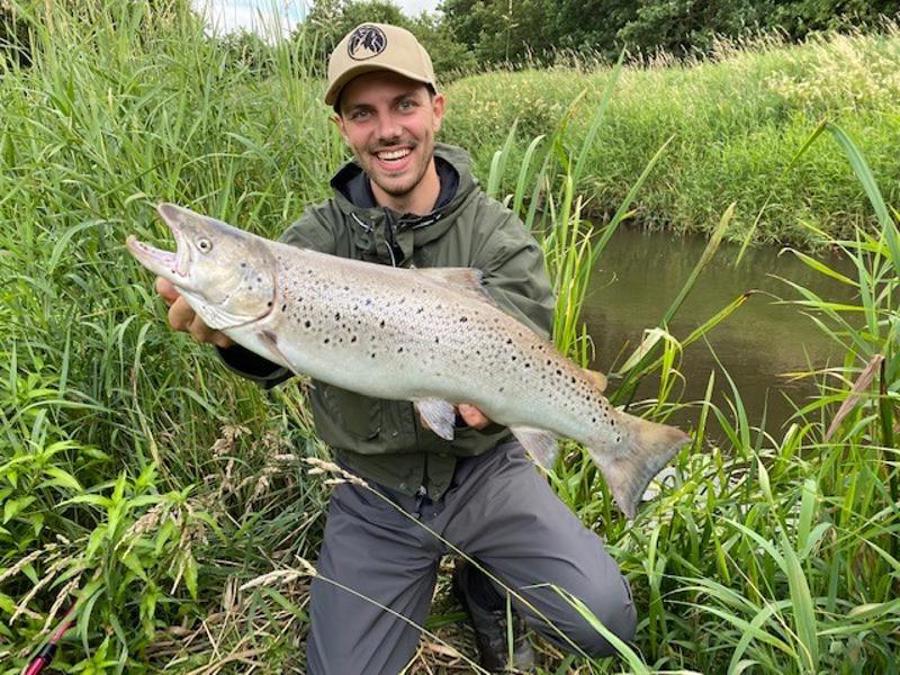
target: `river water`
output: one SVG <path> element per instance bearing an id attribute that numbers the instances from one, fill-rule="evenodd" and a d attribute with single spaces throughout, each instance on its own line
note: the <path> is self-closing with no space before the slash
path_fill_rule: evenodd
<path id="1" fill-rule="evenodd" d="M 682 401 L 698 401 L 703 399 L 711 370 L 717 370 L 715 403 L 728 409 L 725 397 L 731 390 L 712 352 L 735 381 L 752 425 L 760 426 L 765 409 L 765 429 L 777 435 L 796 408 L 785 397 L 801 407 L 816 390 L 812 380 L 791 380 L 783 374 L 804 371 L 840 361 L 842 355 L 836 345 L 795 305 L 777 304 L 778 298 L 795 299 L 800 295 L 776 277 L 790 279 L 829 299 L 851 301 L 849 288 L 812 270 L 792 254 L 773 247 L 749 248 L 739 266 L 735 267 L 739 246 L 722 244 L 668 329 L 681 339 L 745 291 L 758 290 L 737 311 L 707 335 L 708 346 L 701 340 L 685 350 L 680 370 L 687 379 Z M 641 341 L 643 329 L 655 327 L 686 281 L 707 243 L 702 237 L 647 232 L 638 228 L 620 228 L 599 258 L 582 312 L 596 349 L 593 368 L 612 373 Z M 686 427 L 696 424 L 699 408 L 679 412 L 675 422 Z M 636 399 L 656 397 L 656 383 L 648 380 L 639 388 Z M 847 263 L 832 256 L 818 256 L 822 261 L 847 273 Z M 611 378 L 610 389 L 617 385 Z"/>

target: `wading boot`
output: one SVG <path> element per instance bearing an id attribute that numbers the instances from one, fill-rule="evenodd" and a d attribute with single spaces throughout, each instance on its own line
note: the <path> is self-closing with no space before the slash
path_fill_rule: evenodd
<path id="1" fill-rule="evenodd" d="M 507 625 L 507 602 L 493 586 L 487 576 L 467 561 L 459 560 L 455 566 L 452 578 L 452 592 L 466 611 L 474 628 L 480 664 L 484 669 L 493 673 L 514 672 L 533 673 L 535 659 L 533 650 L 527 638 L 527 628 L 523 619 L 513 609 L 511 613 L 513 624 L 513 648 L 510 661 Z"/>

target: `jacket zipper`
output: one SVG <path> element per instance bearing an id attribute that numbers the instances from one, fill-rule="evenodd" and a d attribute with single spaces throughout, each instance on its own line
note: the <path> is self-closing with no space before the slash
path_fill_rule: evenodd
<path id="1" fill-rule="evenodd" d="M 391 257 L 391 263 L 394 268 L 398 266 L 397 262 L 396 249 L 397 245 L 396 240 L 396 223 L 389 209 L 384 207 L 384 209 L 386 228 L 385 227 L 386 240 L 389 253 Z M 400 252 L 402 253 L 402 248 Z"/>

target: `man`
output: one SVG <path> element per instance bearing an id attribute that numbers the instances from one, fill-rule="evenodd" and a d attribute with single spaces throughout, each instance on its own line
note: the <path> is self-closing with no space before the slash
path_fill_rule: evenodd
<path id="1" fill-rule="evenodd" d="M 346 482 L 332 494 L 317 575 L 311 587 L 311 628 L 308 643 L 308 665 L 310 674 L 398 673 L 413 655 L 430 606 L 439 559 L 453 543 L 526 600 L 512 599 L 513 606 L 534 628 L 564 649 L 596 656 L 613 654 L 613 649 L 550 584 L 582 600 L 611 631 L 626 641 L 634 635 L 635 612 L 627 584 L 600 541 L 557 499 L 508 430 L 490 421 L 475 407 L 460 403 L 455 440 L 447 442 L 425 428 L 409 402 L 376 400 L 317 381 L 309 396 L 318 433 L 334 450 L 339 464 L 366 480 L 372 490 Z M 346 36 L 330 57 L 326 101 L 335 110 L 334 120 L 355 158 L 333 178 L 334 198 L 309 208 L 283 235 L 282 241 L 336 255 L 396 266 L 474 267 L 482 270 L 487 291 L 500 306 L 544 336 L 550 332 L 553 302 L 539 247 L 515 215 L 478 189 L 462 150 L 434 142 L 444 114 L 445 99 L 438 91 L 429 56 L 410 32 L 390 25 L 363 24 Z M 453 587 L 474 622 L 482 665 L 491 671 L 507 666 L 506 601 L 487 576 L 471 563 L 457 565 Z M 215 344 L 229 367 L 270 387 L 291 374 L 207 328 L 168 282 L 157 280 L 157 289 L 170 304 L 169 321 L 174 329 L 189 331 L 198 341 Z M 513 666 L 527 669 L 533 658 L 526 640 L 517 640 Z"/>

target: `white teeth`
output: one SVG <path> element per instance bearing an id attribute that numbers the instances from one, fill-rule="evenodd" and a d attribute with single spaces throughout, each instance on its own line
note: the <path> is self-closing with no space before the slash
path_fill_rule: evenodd
<path id="1" fill-rule="evenodd" d="M 411 151 L 408 149 L 400 149 L 398 150 L 385 152 L 381 152 L 377 154 L 378 158 L 382 160 L 395 160 L 400 159 L 408 155 Z"/>

